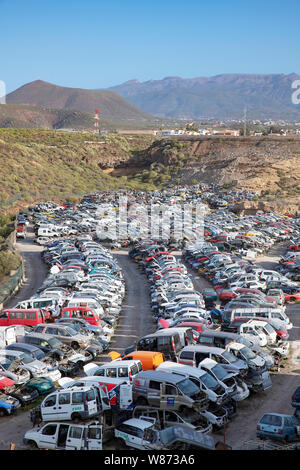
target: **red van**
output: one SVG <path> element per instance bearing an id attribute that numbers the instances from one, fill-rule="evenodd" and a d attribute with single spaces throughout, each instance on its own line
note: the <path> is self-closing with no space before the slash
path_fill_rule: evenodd
<path id="1" fill-rule="evenodd" d="M 40 309 L 7 309 L 1 311 L 0 316 L 0 326 L 21 325 L 31 326 L 35 326 L 46 321 L 46 318 Z"/>
<path id="2" fill-rule="evenodd" d="M 100 318 L 98 314 L 94 312 L 92 308 L 88 307 L 76 306 L 72 306 L 74 307 L 66 307 L 61 310 L 60 318 L 79 318 L 85 320 L 91 324 L 92 325 L 101 326 L 101 323 Z"/>

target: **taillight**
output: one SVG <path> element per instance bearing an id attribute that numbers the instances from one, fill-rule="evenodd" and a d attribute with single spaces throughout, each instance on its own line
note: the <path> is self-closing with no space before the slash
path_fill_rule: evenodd
<path id="1" fill-rule="evenodd" d="M 129 371 L 129 380 L 132 381 L 133 380 L 131 371 Z"/>
<path id="2" fill-rule="evenodd" d="M 172 349 L 175 350 L 175 343 L 173 338 L 172 341 Z"/>
<path id="3" fill-rule="evenodd" d="M 257 425 L 256 429 L 259 430 L 260 430 L 260 425 Z"/>
<path id="4" fill-rule="evenodd" d="M 278 431 L 278 434 L 282 434 L 283 432 L 282 428 L 281 430 L 280 428 Z"/>

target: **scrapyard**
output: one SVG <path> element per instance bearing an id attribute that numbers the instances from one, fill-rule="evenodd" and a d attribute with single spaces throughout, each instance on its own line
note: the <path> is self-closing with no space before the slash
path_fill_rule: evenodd
<path id="1" fill-rule="evenodd" d="M 23 297 L 21 288 L 17 303 L 13 299 L 0 312 L 0 436 L 1 449 L 7 449 L 12 441 L 17 449 L 111 450 L 118 451 L 126 449 L 166 451 L 186 450 L 297 448 L 300 437 L 300 415 L 299 382 L 296 371 L 299 364 L 299 334 L 300 266 L 299 262 L 300 214 L 281 215 L 274 213 L 238 214 L 234 212 L 234 201 L 251 200 L 255 194 L 249 191 L 221 191 L 215 186 L 195 186 L 154 192 L 121 191 L 87 194 L 77 205 L 48 202 L 40 203 L 19 214 L 18 218 L 27 221 L 26 239 L 18 240 L 18 246 L 37 246 L 48 273 L 32 296 Z"/>

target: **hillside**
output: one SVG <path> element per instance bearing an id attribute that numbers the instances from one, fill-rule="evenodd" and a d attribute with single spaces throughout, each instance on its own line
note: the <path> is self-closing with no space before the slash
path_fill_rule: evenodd
<path id="1" fill-rule="evenodd" d="M 247 106 L 247 115 L 249 119 L 271 119 L 300 120 L 300 107 L 293 104 L 291 100 L 292 90 L 291 85 L 294 80 L 299 80 L 300 76 L 293 73 L 288 75 L 282 74 L 257 75 L 253 74 L 223 74 L 212 77 L 201 77 L 190 79 L 183 79 L 179 77 L 167 77 L 162 80 L 151 80 L 144 82 L 132 80 L 110 88 L 121 95 L 135 105 L 147 112 L 159 116 L 176 118 L 195 119 L 207 118 L 224 119 L 242 119 L 245 106 Z"/>
<path id="2" fill-rule="evenodd" d="M 75 110 L 48 108 L 24 105 L 0 104 L 0 128 L 28 128 L 61 129 L 92 130 L 94 123 L 94 116 L 90 113 Z M 103 119 L 100 124 L 106 129 L 112 129 L 116 128 L 117 124 Z"/>
<path id="3" fill-rule="evenodd" d="M 131 188 L 132 184 L 124 177 L 115 177 L 105 173 L 103 169 L 127 160 L 137 151 L 143 150 L 149 146 L 153 140 L 152 136 L 138 136 L 126 137 L 111 135 L 104 138 L 88 133 L 71 133 L 60 131 L 24 129 L 0 129 L 0 159 L 1 163 L 0 182 L 0 209 L 5 210 L 14 206 L 51 198 L 53 200 L 75 199 L 90 191 L 109 189 Z M 137 185 L 141 188 L 149 188 L 144 184 Z"/>
<path id="4" fill-rule="evenodd" d="M 159 139 L 150 135 L 131 135 L 125 136 L 110 134 L 104 137 L 82 132 L 71 133 L 60 131 L 24 129 L 0 129 L 0 155 L 1 161 L 0 184 L 0 208 L 5 209 L 15 204 L 31 203 L 36 200 L 53 199 L 58 200 L 75 199 L 87 192 L 111 189 L 129 189 L 152 190 L 162 188 L 168 185 L 192 185 L 202 183 L 217 183 L 224 188 L 251 189 L 258 193 L 255 203 L 258 208 L 266 208 L 283 212 L 298 210 L 300 201 L 300 138 L 280 137 L 185 137 L 174 139 Z M 253 206 L 239 208 L 250 210 Z"/>
<path id="5" fill-rule="evenodd" d="M 21 87 L 7 95 L 6 100 L 7 104 L 24 105 L 49 108 L 66 109 L 81 111 L 85 113 L 93 113 L 96 107 L 99 111 L 100 118 L 107 120 L 116 122 L 137 123 L 153 122 L 155 119 L 147 113 L 137 108 L 115 92 L 108 90 L 90 90 L 57 86 L 40 80 L 36 80 Z"/>

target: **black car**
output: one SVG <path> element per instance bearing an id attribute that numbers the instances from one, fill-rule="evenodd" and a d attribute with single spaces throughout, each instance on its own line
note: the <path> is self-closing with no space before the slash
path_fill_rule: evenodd
<path id="1" fill-rule="evenodd" d="M 7 390 L 7 394 L 17 399 L 20 403 L 22 407 L 34 402 L 39 398 L 39 392 L 35 389 L 26 385 L 27 384 L 22 384 L 22 385 L 11 387 Z"/>
<path id="2" fill-rule="evenodd" d="M 35 346 L 30 344 L 20 343 L 10 343 L 12 344 L 6 346 L 5 349 L 10 350 L 20 351 L 40 361 L 44 359 L 45 357 L 45 353 L 39 348 Z"/>

